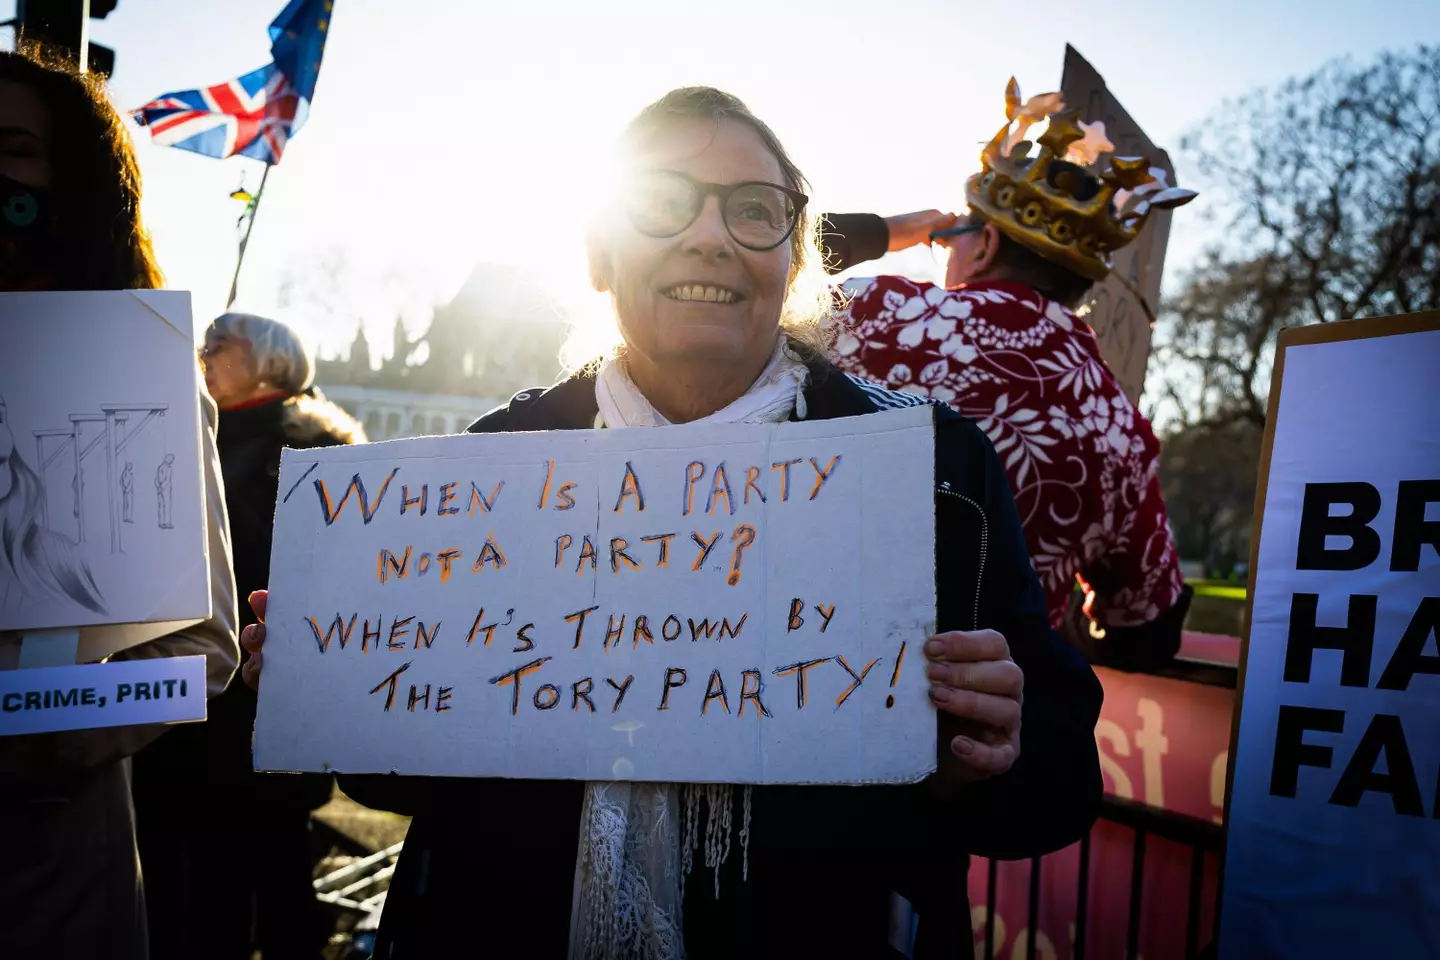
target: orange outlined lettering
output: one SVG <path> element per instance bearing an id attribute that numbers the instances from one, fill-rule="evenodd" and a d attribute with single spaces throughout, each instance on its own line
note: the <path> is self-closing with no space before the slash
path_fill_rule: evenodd
<path id="1" fill-rule="evenodd" d="M 397 579 L 405 579 L 408 574 L 408 566 L 412 553 L 412 546 L 406 546 L 401 558 L 397 558 L 392 551 L 382 548 L 379 552 L 377 563 L 377 577 L 380 583 L 386 583 L 392 576 Z"/>
<path id="2" fill-rule="evenodd" d="M 702 704 L 702 716 L 706 715 L 711 700 L 719 700 L 726 714 L 731 713 L 728 700 L 720 670 L 716 669 L 712 672 Z"/>
<path id="3" fill-rule="evenodd" d="M 401 468 L 395 467 L 386 477 L 377 493 L 373 505 L 368 498 L 364 484 L 359 473 L 354 474 L 339 503 L 332 508 L 332 501 L 323 479 L 318 478 L 313 482 L 320 501 L 324 522 L 327 527 L 334 523 L 349 500 L 352 492 L 356 494 L 362 514 L 364 524 L 369 525 L 382 503 L 391 481 Z"/>
<path id="4" fill-rule="evenodd" d="M 437 509 L 437 516 L 447 516 L 458 515 L 461 511 L 460 507 L 448 507 L 447 505 L 459 497 L 453 491 L 459 481 L 443 484 L 440 488 L 440 499 Z"/>
<path id="5" fill-rule="evenodd" d="M 424 516 L 427 510 L 428 494 L 428 483 L 420 486 L 420 495 L 411 498 L 408 485 L 402 485 L 402 495 L 401 516 L 405 515 L 411 506 L 418 504 L 420 516 Z"/>
<path id="6" fill-rule="evenodd" d="M 758 485 L 758 481 L 761 473 L 761 468 L 756 466 L 751 466 L 747 468 L 746 480 L 744 490 L 744 505 L 749 504 L 751 490 L 753 489 L 756 495 L 762 504 L 766 502 L 766 498 L 764 493 Z"/>
<path id="7" fill-rule="evenodd" d="M 337 612 L 335 619 L 331 625 L 327 628 L 322 639 L 321 632 L 317 621 L 312 615 L 305 618 L 312 630 L 319 649 L 322 654 L 326 653 L 333 637 L 338 631 L 341 650 L 345 649 L 348 643 L 356 621 L 359 614 L 353 614 L 347 626 L 343 621 L 342 615 Z"/>
<path id="8" fill-rule="evenodd" d="M 467 517 L 473 517 L 476 507 L 479 506 L 483 513 L 489 513 L 493 511 L 494 505 L 504 485 L 504 481 L 502 479 L 494 488 L 489 498 L 484 497 L 477 486 L 471 481 L 471 497 L 467 513 Z"/>
<path id="9" fill-rule="evenodd" d="M 488 680 L 491 684 L 502 687 L 508 684 L 513 685 L 512 698 L 512 715 L 518 715 L 518 705 L 520 696 L 521 680 L 525 676 L 538 670 L 552 658 L 547 656 L 535 660 Z"/>
<path id="10" fill-rule="evenodd" d="M 704 463 L 700 461 L 691 461 L 686 468 L 686 483 L 683 501 L 683 508 L 682 515 L 687 516 L 693 511 L 693 490 L 696 483 L 703 479 L 706 469 Z"/>
<path id="11" fill-rule="evenodd" d="M 598 604 L 585 609 L 577 611 L 564 617 L 564 622 L 568 623 L 573 622 L 577 623 L 576 631 L 572 649 L 578 649 L 581 643 L 585 621 L 589 614 L 599 609 Z"/>
<path id="12" fill-rule="evenodd" d="M 837 710 L 863 682 L 868 674 L 880 658 L 876 658 L 869 662 L 859 674 L 855 673 L 843 656 L 837 655 L 834 659 L 852 678 L 852 683 L 836 699 Z"/>
<path id="13" fill-rule="evenodd" d="M 828 662 L 832 658 L 821 658 L 794 663 L 777 668 L 772 672 L 778 677 L 784 677 L 793 675 L 797 676 L 797 709 L 803 709 L 806 704 L 808 692 L 807 671 L 817 665 Z"/>
<path id="14" fill-rule="evenodd" d="M 706 509 L 707 515 L 713 516 L 719 498 L 723 495 L 728 515 L 734 515 L 734 506 L 732 501 L 731 490 L 723 460 L 715 469 L 712 481 L 712 485 L 707 500 Z"/>
<path id="15" fill-rule="evenodd" d="M 655 566 L 661 568 L 668 568 L 669 541 L 674 538 L 675 534 L 671 533 L 669 534 L 645 536 L 641 538 L 641 543 L 649 543 L 658 541 L 660 543 L 658 559 Z"/>
<path id="16" fill-rule="evenodd" d="M 493 529 L 487 536 L 486 542 L 472 567 L 472 572 L 481 573 L 486 563 L 491 563 L 497 570 L 505 567 L 508 562 L 503 552 L 494 538 Z"/>
<path id="17" fill-rule="evenodd" d="M 808 459 L 810 464 L 817 474 L 815 484 L 810 493 L 808 499 L 814 500 L 825 482 L 830 478 L 834 470 L 842 459 L 842 455 L 838 454 L 833 456 L 825 468 L 821 468 L 813 457 Z"/>
<path id="18" fill-rule="evenodd" d="M 804 461 L 800 459 L 774 463 L 771 467 L 771 473 L 777 470 L 781 470 L 781 485 L 780 489 L 782 502 L 788 502 L 788 492 L 789 468 Z"/>
<path id="19" fill-rule="evenodd" d="M 691 571 L 700 571 L 705 561 L 721 537 L 721 531 L 716 530 L 708 542 L 704 539 L 698 531 L 692 532 L 692 539 L 700 548 L 700 552 L 691 567 Z"/>
<path id="20" fill-rule="evenodd" d="M 742 718 L 746 700 L 753 700 L 757 709 L 757 720 L 761 717 L 772 717 L 771 712 L 764 706 L 761 696 L 764 686 L 761 672 L 757 669 L 750 669 L 742 671 L 742 684 L 738 714 Z M 752 690 L 751 685 L 752 679 L 754 684 Z"/>
<path id="21" fill-rule="evenodd" d="M 625 473 L 622 483 L 622 487 L 613 511 L 619 514 L 623 514 L 623 506 L 627 498 L 632 497 L 636 500 L 638 512 L 643 512 L 645 508 L 644 497 L 639 484 L 638 478 L 631 463 L 627 460 Z"/>

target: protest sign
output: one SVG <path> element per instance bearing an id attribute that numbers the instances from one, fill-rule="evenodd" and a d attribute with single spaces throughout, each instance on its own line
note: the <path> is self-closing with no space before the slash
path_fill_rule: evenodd
<path id="1" fill-rule="evenodd" d="M 201 720 L 206 719 L 206 661 L 204 656 L 128 660 L 111 663 L 0 671 L 0 736 L 116 726 Z"/>
<path id="2" fill-rule="evenodd" d="M 1287 329 L 1279 339 L 1257 498 L 1248 630 L 1242 660 L 1229 794 L 1226 868 L 1220 949 L 1226 959 L 1348 956 L 1429 957 L 1440 940 L 1440 627 L 1440 340 L 1440 313 Z"/>
<path id="3" fill-rule="evenodd" d="M 0 555 L 0 630 L 30 634 L 56 628 L 113 628 L 104 625 L 162 624 L 158 632 L 131 627 L 118 630 L 119 642 L 80 634 L 81 650 L 105 647 L 96 657 L 210 616 L 210 602 L 201 456 L 198 372 L 188 293 L 155 291 L 0 293 L 0 514 L 11 541 Z"/>
<path id="4" fill-rule="evenodd" d="M 1169 210 L 1153 209 L 1138 239 L 1114 253 L 1111 275 L 1091 289 L 1094 301 L 1084 318 L 1095 331 L 1105 361 L 1130 399 L 1137 402 L 1143 387 L 1153 331 L 1151 314 L 1158 310 L 1164 260 L 1172 218 Z M 1157 148 L 1110 91 L 1096 69 L 1071 46 L 1067 45 L 1062 76 L 1062 96 L 1067 107 L 1079 108 L 1086 123 L 1102 122 L 1118 157 L 1149 157 L 1152 166 L 1165 170 L 1168 184 L 1176 185 L 1173 166 L 1166 152 Z"/>
<path id="5" fill-rule="evenodd" d="M 432 438 L 284 453 L 275 531 L 264 673 L 255 732 L 256 768 L 526 778 L 711 782 L 902 782 L 921 778 L 936 766 L 935 723 L 920 649 L 935 617 L 933 427 L 928 406 L 855 418 L 780 425 L 714 425 Z"/>

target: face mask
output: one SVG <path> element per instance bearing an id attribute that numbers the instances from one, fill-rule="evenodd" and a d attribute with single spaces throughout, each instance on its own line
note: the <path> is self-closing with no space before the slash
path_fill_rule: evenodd
<path id="1" fill-rule="evenodd" d="M 47 267 L 51 265 L 55 242 L 51 221 L 50 199 L 47 193 L 0 174 L 0 289 L 32 282 L 44 275 Z"/>

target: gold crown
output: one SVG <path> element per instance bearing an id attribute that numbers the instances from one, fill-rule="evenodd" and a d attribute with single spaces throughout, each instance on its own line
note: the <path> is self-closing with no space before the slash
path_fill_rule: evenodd
<path id="1" fill-rule="evenodd" d="M 1114 157 L 1103 163 L 1096 162 L 1115 148 L 1106 138 L 1103 122 L 1084 123 L 1078 109 L 1066 109 L 1060 93 L 1041 94 L 1022 103 L 1017 81 L 1012 77 L 1006 89 L 1006 123 L 982 152 L 982 170 L 967 181 L 966 194 L 969 207 L 1016 242 L 1082 276 L 1099 281 L 1109 274 L 1111 254 L 1136 239 L 1152 210 L 1175 208 L 1195 198 L 1196 192 L 1167 185 L 1165 169 L 1152 165 L 1149 158 Z M 1039 153 L 1031 158 L 1032 143 L 1024 138 L 1027 129 L 1044 118 L 1049 126 L 1038 139 Z"/>

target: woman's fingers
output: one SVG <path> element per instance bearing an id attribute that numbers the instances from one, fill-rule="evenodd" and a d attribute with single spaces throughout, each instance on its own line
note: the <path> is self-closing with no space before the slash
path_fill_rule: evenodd
<path id="1" fill-rule="evenodd" d="M 926 656 L 932 660 L 956 662 L 1010 661 L 1010 652 L 1004 636 L 996 631 L 987 629 L 975 631 L 953 631 L 939 634 L 928 639 L 924 647 Z"/>
<path id="2" fill-rule="evenodd" d="M 264 622 L 268 598 L 268 590 L 257 590 L 250 594 L 248 600 L 258 620 Z"/>
<path id="3" fill-rule="evenodd" d="M 242 680 L 253 690 L 258 691 L 262 662 L 262 655 L 257 652 L 252 654 L 250 658 L 242 667 Z"/>
<path id="4" fill-rule="evenodd" d="M 241 631 L 240 640 L 242 647 L 253 656 L 259 655 L 265 642 L 266 630 L 264 623 L 258 623 L 247 626 Z"/>
<path id="5" fill-rule="evenodd" d="M 926 665 L 926 675 L 932 682 L 957 688 L 1019 699 L 1022 695 L 1024 682 L 1023 670 L 1011 660 L 968 662 L 932 661 Z"/>
<path id="6" fill-rule="evenodd" d="M 996 745 L 987 744 L 967 736 L 956 736 L 951 743 L 951 751 L 960 762 L 967 779 L 978 780 L 990 778 L 1007 772 L 1018 758 L 1018 748 L 1013 740 Z"/>
<path id="7" fill-rule="evenodd" d="M 1000 696 L 942 685 L 931 687 L 930 696 L 936 708 L 961 719 L 972 721 L 1008 734 L 1020 726 L 1022 711 L 1019 701 L 1010 696 Z"/>

